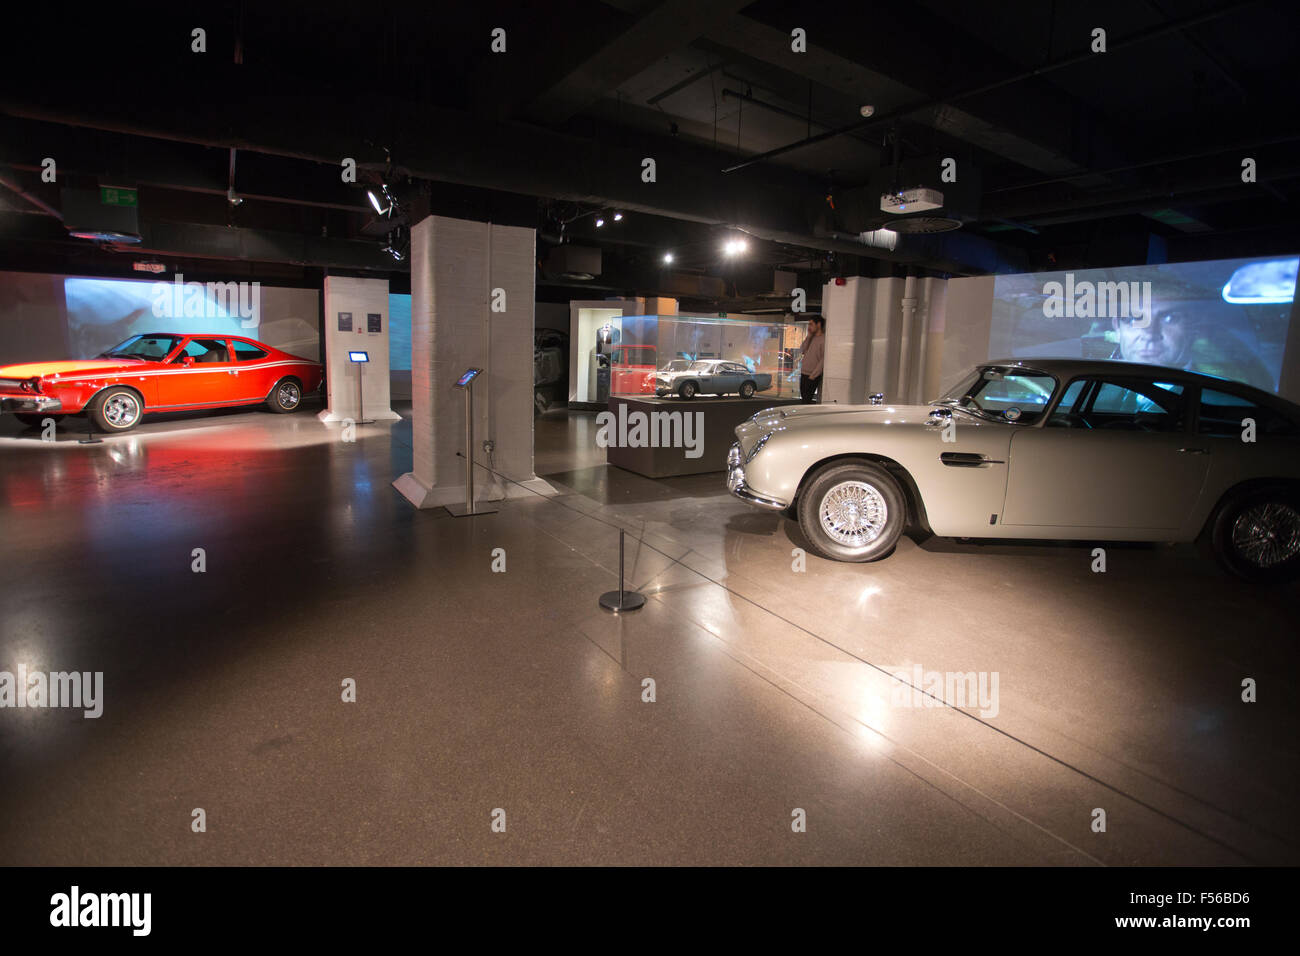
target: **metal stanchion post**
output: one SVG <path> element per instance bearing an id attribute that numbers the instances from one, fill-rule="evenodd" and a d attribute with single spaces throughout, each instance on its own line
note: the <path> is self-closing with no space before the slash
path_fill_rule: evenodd
<path id="1" fill-rule="evenodd" d="M 605 609 L 620 612 L 637 610 L 644 606 L 646 600 L 644 596 L 638 592 L 625 590 L 624 581 L 624 546 L 625 532 L 620 528 L 619 549 L 619 590 L 607 592 L 601 595 L 599 599 L 599 605 Z"/>

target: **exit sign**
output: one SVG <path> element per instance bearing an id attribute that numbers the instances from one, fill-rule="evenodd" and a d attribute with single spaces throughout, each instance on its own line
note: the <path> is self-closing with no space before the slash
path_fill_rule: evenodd
<path id="1" fill-rule="evenodd" d="M 111 186 L 100 186 L 100 193 L 101 204 L 112 206 L 137 207 L 137 189 Z"/>

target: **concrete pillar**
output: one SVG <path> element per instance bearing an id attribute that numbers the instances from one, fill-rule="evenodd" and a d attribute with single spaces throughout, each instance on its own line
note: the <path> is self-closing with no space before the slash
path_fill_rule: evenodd
<path id="1" fill-rule="evenodd" d="M 485 369 L 474 385 L 476 461 L 509 479 L 494 478 L 484 467 L 475 469 L 476 497 L 491 500 L 553 490 L 533 473 L 533 346 L 535 263 L 535 230 L 433 216 L 414 225 L 411 233 L 413 469 L 393 484 L 415 507 L 426 508 L 464 501 L 464 435 L 464 392 L 453 385 L 467 367 Z M 494 444 L 490 454 L 482 445 L 486 439 Z"/>
<path id="2" fill-rule="evenodd" d="M 388 280 L 326 276 L 324 290 L 325 326 L 324 343 L 328 408 L 317 415 L 322 421 L 333 422 L 358 419 L 358 375 L 363 386 L 362 409 L 365 418 L 380 421 L 396 421 L 401 417 L 391 410 L 390 389 Z M 369 360 L 362 374 L 349 359 L 349 351 L 367 351 Z M 369 331 L 377 316 L 378 331 Z"/>

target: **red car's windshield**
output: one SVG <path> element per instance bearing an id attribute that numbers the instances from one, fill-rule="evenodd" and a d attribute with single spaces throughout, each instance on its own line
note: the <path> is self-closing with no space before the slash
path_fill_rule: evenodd
<path id="1" fill-rule="evenodd" d="M 174 348 L 180 337 L 172 335 L 137 335 L 127 340 L 110 350 L 102 353 L 100 357 L 131 358 L 152 361 L 159 361 L 166 357 Z"/>

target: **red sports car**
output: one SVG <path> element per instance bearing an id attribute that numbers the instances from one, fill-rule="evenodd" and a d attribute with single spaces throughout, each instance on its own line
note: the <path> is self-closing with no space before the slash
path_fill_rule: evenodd
<path id="1" fill-rule="evenodd" d="M 299 409 L 303 395 L 317 390 L 323 381 L 322 364 L 294 356 L 253 340 L 221 333 L 205 334 L 152 333 L 134 336 L 95 359 L 20 364 L 0 367 L 0 410 L 13 412 L 25 424 L 38 425 L 42 419 L 85 411 L 102 430 L 123 433 L 138 424 L 145 413 L 186 410 L 266 403 L 275 412 L 288 413 Z"/>

